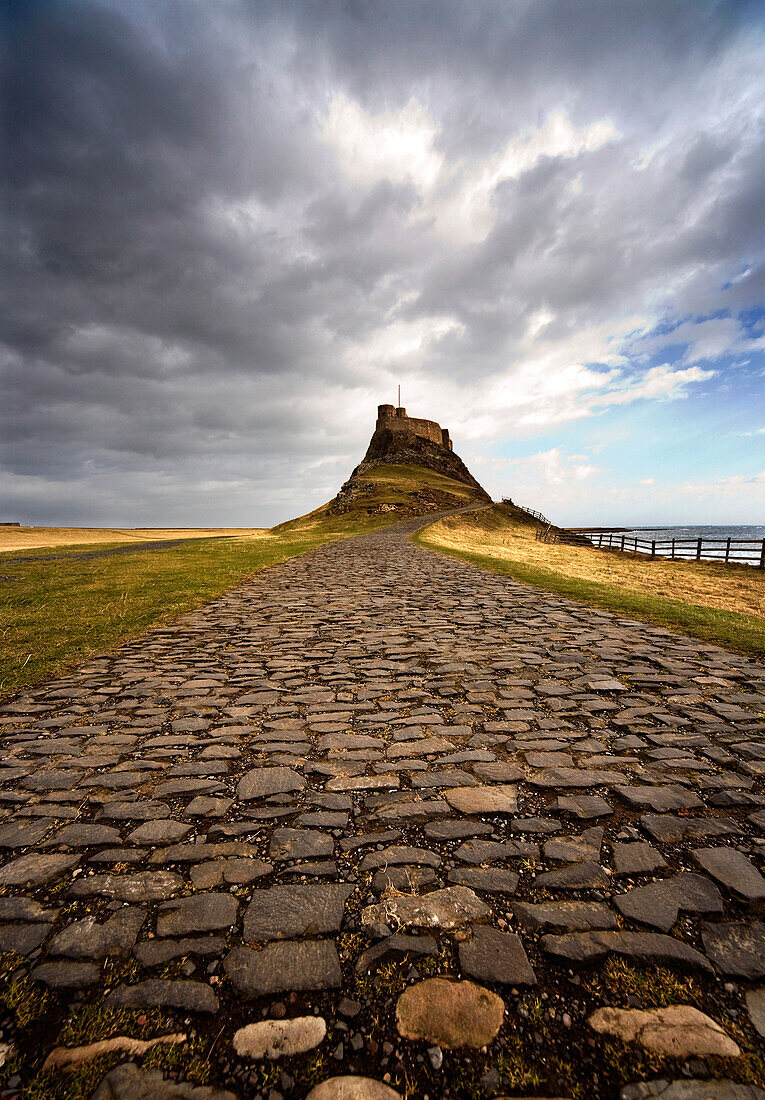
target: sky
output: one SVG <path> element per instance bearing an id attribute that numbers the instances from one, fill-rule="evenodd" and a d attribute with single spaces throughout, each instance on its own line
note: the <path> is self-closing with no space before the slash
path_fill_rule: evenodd
<path id="1" fill-rule="evenodd" d="M 0 311 L 0 518 L 36 525 L 267 526 L 302 513 L 331 498 L 366 450 L 379 403 L 395 403 L 399 383 L 407 411 L 449 427 L 456 450 L 495 499 L 505 495 L 562 523 L 765 523 L 765 4 L 730 0 L 304 0 L 75 0 L 6 2 L 1 296 Z"/>

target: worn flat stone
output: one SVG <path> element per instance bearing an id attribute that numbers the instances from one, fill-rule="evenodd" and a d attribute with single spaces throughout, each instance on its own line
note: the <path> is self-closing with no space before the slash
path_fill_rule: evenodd
<path id="1" fill-rule="evenodd" d="M 343 982 L 336 947 L 331 940 L 314 941 L 287 941 L 267 944 L 262 950 L 256 951 L 244 946 L 235 947 L 224 960 L 224 969 L 236 992 L 245 997 L 257 997 L 275 993 L 308 990 L 322 990 L 340 988 Z"/>
<path id="2" fill-rule="evenodd" d="M 424 1039 L 446 1049 L 465 1047 L 479 1048 L 492 1042 L 502 1025 L 505 1008 L 504 1003 L 499 996 L 469 981 L 454 982 L 439 978 L 432 978 L 408 987 L 399 997 L 396 1008 L 396 1022 L 400 1034 L 407 1039 Z"/>
<path id="3" fill-rule="evenodd" d="M 334 841 L 332 837 L 324 833 L 307 829 L 296 829 L 283 827 L 274 829 L 268 854 L 270 858 L 276 860 L 299 859 L 313 859 L 331 856 L 334 850 Z"/>
<path id="4" fill-rule="evenodd" d="M 745 855 L 737 850 L 727 847 L 713 847 L 694 850 L 692 854 L 694 861 L 705 871 L 727 888 L 750 902 L 759 902 L 765 900 L 765 878 Z"/>
<path id="5" fill-rule="evenodd" d="M 370 852 L 364 855 L 359 865 L 359 870 L 362 871 L 398 865 L 417 864 L 437 868 L 441 862 L 441 856 L 427 849 L 410 846 L 399 845 L 401 846 L 390 846 L 380 851 Z"/>
<path id="6" fill-rule="evenodd" d="M 121 844 L 122 840 L 120 832 L 115 828 L 106 825 L 86 824 L 72 824 L 57 830 L 51 840 L 56 846 L 62 845 L 77 848 L 112 845 L 117 846 Z"/>
<path id="7" fill-rule="evenodd" d="M 502 761 L 494 762 L 481 762 L 474 764 L 472 769 L 475 775 L 486 782 L 492 783 L 511 784 L 523 779 L 525 774 L 524 768 L 518 764 Z"/>
<path id="8" fill-rule="evenodd" d="M 222 857 L 216 860 L 207 861 L 191 867 L 189 873 L 193 886 L 198 890 L 209 890 L 233 884 L 248 884 L 270 874 L 274 869 L 272 864 L 267 861 L 246 857 Z"/>
<path id="9" fill-rule="evenodd" d="M 455 857 L 465 863 L 476 864 L 492 862 L 503 862 L 513 860 L 527 860 L 536 861 L 539 857 L 539 847 L 535 844 L 518 840 L 509 840 L 500 842 L 473 839 L 465 842 L 458 847 L 454 853 Z"/>
<path id="10" fill-rule="evenodd" d="M 756 1031 L 761 1037 L 765 1038 L 765 986 L 747 991 L 745 997 L 747 1010 L 752 1025 Z"/>
<path id="11" fill-rule="evenodd" d="M 161 1072 L 142 1070 L 133 1063 L 125 1063 L 106 1073 L 90 1100 L 237 1100 L 235 1094 L 229 1091 L 208 1086 L 193 1085 L 189 1083 L 171 1081 L 164 1077 Z"/>
<path id="12" fill-rule="evenodd" d="M 740 1048 L 715 1020 L 694 1007 L 687 1005 L 675 1005 L 667 1007 L 646 1010 L 622 1009 L 607 1007 L 598 1009 L 588 1017 L 588 1024 L 598 1033 L 614 1036 L 627 1043 L 633 1042 L 652 1053 L 678 1059 L 709 1056 L 738 1057 L 741 1053 Z"/>
<path id="13" fill-rule="evenodd" d="M 635 841 L 626 843 L 615 842 L 611 845 L 614 863 L 614 870 L 616 875 L 625 876 L 647 874 L 665 868 L 667 863 L 658 851 L 646 842 Z"/>
<path id="14" fill-rule="evenodd" d="M 0 925 L 0 952 L 28 956 L 44 942 L 54 925 L 41 923 L 17 923 Z"/>
<path id="15" fill-rule="evenodd" d="M 182 936 L 190 933 L 220 931 L 229 931 L 236 923 L 238 904 L 235 898 L 229 893 L 211 892 L 196 894 L 169 901 L 162 905 L 157 916 L 157 935 L 162 937 L 169 936 Z"/>
<path id="16" fill-rule="evenodd" d="M 20 896 L 14 897 L 0 897 L 0 921 L 53 922 L 60 912 L 58 908 L 46 907 L 36 900 Z"/>
<path id="17" fill-rule="evenodd" d="M 383 1082 L 370 1078 L 351 1075 L 329 1078 L 314 1087 L 309 1093 L 306 1100 L 402 1100 L 401 1094 Z"/>
<path id="18" fill-rule="evenodd" d="M 610 880 L 603 867 L 595 862 L 586 860 L 581 862 L 570 864 L 562 868 L 536 875 L 534 881 L 535 886 L 553 891 L 560 890 L 600 889 L 610 887 Z"/>
<path id="19" fill-rule="evenodd" d="M 556 901 L 537 904 L 517 901 L 512 904 L 513 913 L 523 926 L 532 931 L 545 931 L 549 929 L 563 929 L 570 931 L 614 930 L 618 927 L 615 917 L 609 908 L 601 902 L 583 901 Z"/>
<path id="20" fill-rule="evenodd" d="M 356 961 L 355 969 L 357 974 L 366 974 L 394 958 L 401 958 L 409 954 L 435 957 L 438 951 L 437 942 L 433 937 L 421 935 L 415 936 L 396 933 L 386 937 L 363 952 Z"/>
<path id="21" fill-rule="evenodd" d="M 73 989 L 77 990 L 90 988 L 98 983 L 100 976 L 100 968 L 92 962 L 76 961 L 47 961 L 34 968 L 30 975 L 31 979 L 53 989 Z"/>
<path id="22" fill-rule="evenodd" d="M 74 921 L 52 938 L 48 948 L 48 953 L 53 956 L 62 955 L 72 958 L 87 959 L 99 959 L 110 955 L 123 956 L 130 953 L 147 916 L 145 910 L 135 907 L 124 907 L 101 924 L 93 915 Z"/>
<path id="23" fill-rule="evenodd" d="M 610 815 L 614 812 L 612 807 L 601 795 L 579 795 L 575 796 L 561 796 L 556 799 L 556 809 L 564 813 L 571 814 L 582 819 L 591 819 Z"/>
<path id="24" fill-rule="evenodd" d="M 653 1100 L 658 1097 L 662 1100 L 765 1100 L 765 1090 L 753 1085 L 740 1084 L 728 1079 L 689 1079 L 669 1080 L 662 1078 L 649 1081 L 635 1082 L 624 1087 L 620 1094 L 620 1100 Z"/>
<path id="25" fill-rule="evenodd" d="M 0 848 L 17 849 L 24 848 L 38 844 L 50 829 L 51 825 L 49 821 L 32 822 L 20 820 L 0 825 Z"/>
<path id="26" fill-rule="evenodd" d="M 267 1058 L 273 1060 L 281 1057 L 299 1054 L 315 1048 L 322 1042 L 327 1032 L 326 1021 L 320 1016 L 304 1016 L 281 1020 L 264 1020 L 241 1027 L 234 1034 L 232 1044 L 238 1057 L 259 1060 Z"/>
<path id="27" fill-rule="evenodd" d="M 157 1007 L 204 1014 L 216 1013 L 219 1008 L 218 998 L 210 986 L 198 981 L 160 979 L 145 979 L 134 985 L 119 985 L 106 996 L 106 1003 L 110 1006 L 129 1008 L 150 1008 Z"/>
<path id="28" fill-rule="evenodd" d="M 765 923 L 757 921 L 748 923 L 734 921 L 717 924 L 705 923 L 702 927 L 702 938 L 705 951 L 717 971 L 724 975 L 753 979 L 765 979 Z"/>
<path id="29" fill-rule="evenodd" d="M 718 890 L 708 878 L 689 872 L 682 872 L 673 877 L 644 885 L 614 897 L 614 903 L 624 916 L 667 932 L 673 927 L 680 911 L 694 913 L 723 913 L 722 899 Z"/>
<path id="30" fill-rule="evenodd" d="M 549 860 L 573 862 L 591 861 L 598 862 L 600 857 L 604 831 L 602 827 L 593 827 L 578 836 L 557 837 L 545 843 L 543 849 L 545 858 Z"/>
<path id="31" fill-rule="evenodd" d="M 246 773 L 239 781 L 236 791 L 237 799 L 243 801 L 264 799 L 273 795 L 298 792 L 304 790 L 306 785 L 305 780 L 297 772 L 290 768 L 278 766 L 272 767 L 256 768 Z"/>
<path id="32" fill-rule="evenodd" d="M 331 884 L 295 885 L 277 885 L 265 890 L 256 890 L 245 914 L 243 935 L 245 942 L 252 943 L 294 938 L 309 935 L 313 936 L 339 932 L 342 924 L 346 902 L 355 888 L 351 885 L 337 885 Z"/>
<path id="33" fill-rule="evenodd" d="M 517 787 L 505 784 L 498 785 L 447 789 L 442 792 L 443 796 L 452 808 L 464 814 L 515 814 L 518 808 L 517 797 Z"/>
<path id="34" fill-rule="evenodd" d="M 502 932 L 490 927 L 475 926 L 471 939 L 462 941 L 459 945 L 459 957 L 461 970 L 466 975 L 484 982 L 492 982 L 513 986 L 536 985 L 536 977 L 527 957 L 520 938 L 515 934 Z"/>
<path id="35" fill-rule="evenodd" d="M 78 879 L 71 885 L 68 891 L 71 897 L 80 898 L 98 896 L 105 896 L 115 900 L 145 902 L 163 900 L 179 892 L 183 886 L 183 880 L 177 873 L 165 871 L 153 871 L 124 875 L 97 874 Z"/>
<path id="36" fill-rule="evenodd" d="M 62 877 L 79 865 L 80 857 L 76 855 L 29 853 L 18 858 L 0 868 L 0 886 L 41 886 Z"/>
<path id="37" fill-rule="evenodd" d="M 649 785 L 645 786 L 616 786 L 615 791 L 623 800 L 633 806 L 640 807 L 647 807 L 657 813 L 665 813 L 670 811 L 695 809 L 702 807 L 703 803 L 699 797 L 686 789 L 675 785 Z"/>
<path id="38" fill-rule="evenodd" d="M 478 891 L 511 895 L 515 892 L 519 881 L 519 875 L 515 872 L 497 868 L 484 868 L 462 867 L 451 870 L 448 875 L 448 880 L 450 884 L 462 885 Z"/>
<path id="39" fill-rule="evenodd" d="M 410 927 L 428 929 L 453 930 L 473 921 L 487 920 L 491 914 L 490 908 L 478 898 L 472 890 L 463 886 L 452 886 L 417 897 L 406 895 L 396 896 L 385 899 L 377 904 L 365 907 L 361 913 L 362 925 L 385 925 L 398 928 Z"/>
<path id="40" fill-rule="evenodd" d="M 532 785 L 547 788 L 563 789 L 572 788 L 591 788 L 600 786 L 615 787 L 625 781 L 623 773 L 602 769 L 555 767 L 532 772 L 527 779 Z"/>
<path id="41" fill-rule="evenodd" d="M 441 885 L 441 881 L 437 877 L 435 871 L 430 867 L 407 866 L 394 866 L 387 870 L 378 870 L 372 879 L 372 889 L 378 896 L 391 890 L 401 893 L 415 893 L 422 892 L 423 888 L 432 885 Z"/>
<path id="42" fill-rule="evenodd" d="M 541 942 L 542 948 L 550 954 L 575 963 L 591 963 L 604 958 L 609 954 L 616 954 L 643 962 L 652 962 L 664 965 L 679 965 L 711 972 L 711 967 L 703 955 L 682 941 L 669 936 L 655 933 L 637 933 L 617 931 L 590 931 L 553 935 L 543 935 Z"/>
<path id="43" fill-rule="evenodd" d="M 144 822 L 126 836 L 126 842 L 141 845 L 157 845 L 178 842 L 187 836 L 192 831 L 192 827 L 186 823 L 170 819 L 161 819 Z"/>
<path id="44" fill-rule="evenodd" d="M 217 936 L 202 936 L 184 939 L 151 939 L 140 942 L 133 948 L 133 955 L 143 967 L 150 967 L 164 965 L 174 959 L 189 955 L 212 956 L 218 957 L 224 953 L 226 945 L 225 937 Z"/>

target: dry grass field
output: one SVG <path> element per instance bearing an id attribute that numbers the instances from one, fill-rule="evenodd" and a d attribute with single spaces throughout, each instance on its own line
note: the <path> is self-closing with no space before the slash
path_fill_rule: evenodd
<path id="1" fill-rule="evenodd" d="M 232 536 L 262 537 L 268 534 L 267 529 L 244 528 L 193 528 L 189 529 L 173 528 L 113 528 L 0 526 L 0 553 L 16 552 L 42 548 L 90 547 L 94 544 L 125 544 L 175 539 L 206 538 Z"/>
<path id="2" fill-rule="evenodd" d="M 749 567 L 720 564 L 671 561 L 585 547 L 543 543 L 535 539 L 535 525 L 507 522 L 501 505 L 491 509 L 443 519 L 428 529 L 429 540 L 447 549 L 476 551 L 501 560 L 510 560 L 538 566 L 584 580 L 611 585 L 622 585 L 643 593 L 741 613 L 765 616 L 765 572 Z"/>
<path id="3" fill-rule="evenodd" d="M 765 652 L 765 572 L 751 567 L 719 563 L 670 561 L 584 547 L 540 542 L 535 539 L 536 522 L 525 522 L 504 505 L 498 505 L 448 518 L 433 523 L 416 537 L 420 544 L 505 573 L 522 582 L 535 584 L 568 596 L 680 630 L 732 648 L 755 653 Z"/>

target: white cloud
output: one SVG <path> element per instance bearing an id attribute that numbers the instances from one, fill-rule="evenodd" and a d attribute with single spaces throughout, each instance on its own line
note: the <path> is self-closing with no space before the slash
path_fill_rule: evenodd
<path id="1" fill-rule="evenodd" d="M 650 369 L 635 379 L 619 385 L 604 393 L 596 395 L 591 399 L 593 406 L 609 406 L 629 403 L 640 399 L 657 400 L 670 400 L 686 397 L 688 385 L 705 381 L 715 376 L 716 372 L 711 370 L 704 370 L 696 366 L 683 369 L 675 369 L 667 363 Z"/>
<path id="2" fill-rule="evenodd" d="M 513 480 L 519 479 L 523 487 L 528 489 L 543 486 L 557 486 L 576 481 L 583 481 L 600 472 L 600 468 L 590 464 L 586 464 L 575 461 L 582 456 L 564 455 L 560 449 L 556 447 L 524 458 L 510 460 L 509 465 L 514 467 Z"/>
<path id="3" fill-rule="evenodd" d="M 710 318 L 689 319 L 660 334 L 651 334 L 636 342 L 635 351 L 641 354 L 647 354 L 666 347 L 687 345 L 682 360 L 685 364 L 701 361 L 713 361 L 726 357 L 744 353 L 749 354 L 765 349 L 765 336 L 751 335 L 737 317 L 726 316 Z"/>
<path id="4" fill-rule="evenodd" d="M 370 186 L 384 179 L 399 184 L 411 183 L 422 195 L 435 188 L 445 169 L 443 155 L 434 148 L 441 128 L 433 121 L 424 107 L 412 99 L 398 111 L 370 115 L 356 102 L 340 92 L 333 97 L 321 131 L 322 137 L 335 150 L 341 170 L 351 182 L 361 186 Z"/>
<path id="5" fill-rule="evenodd" d="M 676 490 L 679 495 L 699 501 L 724 499 L 734 501 L 738 504 L 749 501 L 756 511 L 751 512 L 749 523 L 761 517 L 763 496 L 765 489 L 765 470 L 753 475 L 735 475 L 703 482 L 687 481 L 678 486 Z"/>
<path id="6" fill-rule="evenodd" d="M 412 370 L 423 366 L 432 347 L 447 335 L 464 333 L 464 327 L 456 318 L 445 316 L 427 316 L 411 320 L 398 318 L 372 331 L 365 339 L 347 344 L 342 358 L 358 379 L 362 381 L 361 372 L 377 375 L 378 382 L 382 381 L 378 372 Z"/>
<path id="7" fill-rule="evenodd" d="M 628 351 L 631 341 L 648 326 L 648 318 L 630 317 L 621 321 L 586 327 L 572 332 L 568 336 L 546 337 L 545 331 L 554 319 L 552 313 L 540 311 L 532 316 L 523 339 L 516 345 L 514 358 L 505 369 L 466 395 L 462 387 L 442 380 L 437 389 L 441 404 L 460 410 L 453 422 L 454 431 L 462 438 L 488 437 L 506 434 L 510 424 L 514 432 L 522 429 L 527 431 L 601 414 L 608 408 L 645 400 L 676 400 L 688 396 L 690 387 L 713 378 L 716 372 L 696 366 L 675 368 L 668 364 L 659 365 L 641 373 L 626 373 L 629 365 Z"/>
<path id="8" fill-rule="evenodd" d="M 610 119 L 601 119 L 577 129 L 562 108 L 550 112 L 540 127 L 526 129 L 512 137 L 501 149 L 481 160 L 448 162 L 436 145 L 442 129 L 414 98 L 397 111 L 372 115 L 344 94 L 334 95 L 321 130 L 321 137 L 335 150 L 340 168 L 351 182 L 366 187 L 383 180 L 414 186 L 420 201 L 412 220 L 432 220 L 438 233 L 455 245 L 484 241 L 496 221 L 492 198 L 501 182 L 515 179 L 534 168 L 543 158 L 572 158 L 596 149 L 620 136 Z"/>

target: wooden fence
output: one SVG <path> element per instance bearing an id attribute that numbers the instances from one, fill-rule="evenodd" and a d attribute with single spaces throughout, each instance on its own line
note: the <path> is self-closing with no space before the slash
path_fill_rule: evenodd
<path id="1" fill-rule="evenodd" d="M 765 570 L 765 539 L 699 538 L 646 539 L 614 532 L 578 530 L 596 547 L 666 558 L 673 560 L 716 561 L 733 564 L 744 564 Z"/>
<path id="2" fill-rule="evenodd" d="M 524 512 L 531 517 L 536 519 L 550 527 L 551 523 L 542 513 L 516 504 L 508 497 L 502 497 L 502 503 L 510 504 Z"/>

